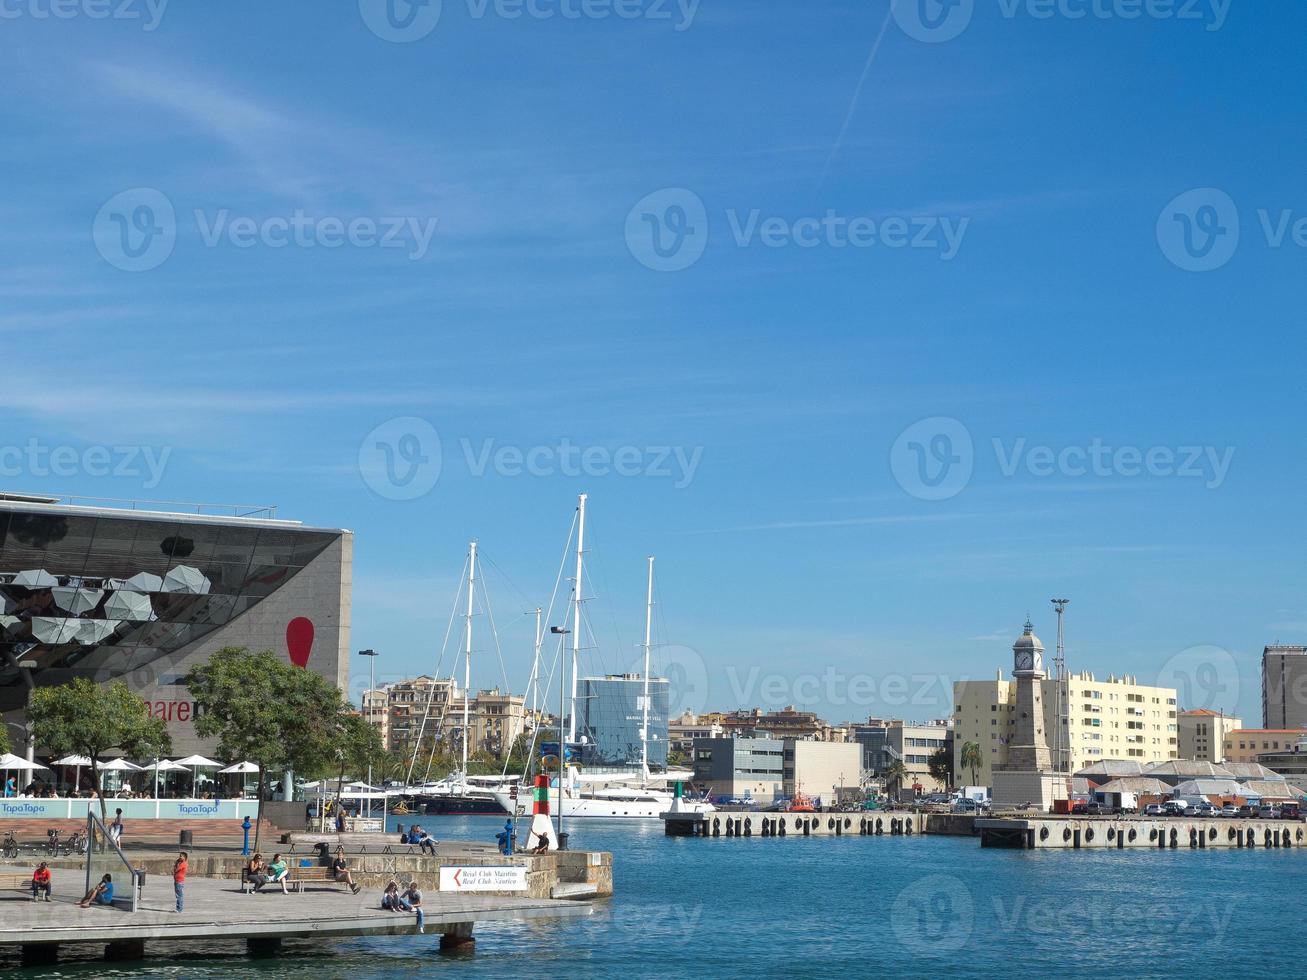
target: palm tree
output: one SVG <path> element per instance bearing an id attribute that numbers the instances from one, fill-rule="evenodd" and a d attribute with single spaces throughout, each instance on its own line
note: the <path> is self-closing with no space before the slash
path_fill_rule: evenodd
<path id="1" fill-rule="evenodd" d="M 892 786 L 900 786 L 907 773 L 904 763 L 897 759 L 890 762 L 884 766 L 881 772 L 882 780 L 887 789 Z"/>
<path id="2" fill-rule="evenodd" d="M 961 767 L 970 769 L 972 776 L 972 784 L 976 785 L 978 778 L 978 770 L 983 762 L 980 746 L 976 743 L 968 741 L 963 744 L 960 755 Z"/>

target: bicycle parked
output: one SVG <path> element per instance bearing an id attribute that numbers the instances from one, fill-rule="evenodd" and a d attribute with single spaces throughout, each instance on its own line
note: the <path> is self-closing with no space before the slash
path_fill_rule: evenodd
<path id="1" fill-rule="evenodd" d="M 3 843 L 3 854 L 6 859 L 16 859 L 19 855 L 19 845 L 17 840 L 11 831 L 7 831 Z"/>

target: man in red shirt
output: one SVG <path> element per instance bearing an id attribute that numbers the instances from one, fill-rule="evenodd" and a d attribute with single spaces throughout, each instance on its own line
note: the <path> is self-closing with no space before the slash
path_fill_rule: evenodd
<path id="1" fill-rule="evenodd" d="M 41 862 L 33 875 L 31 886 L 32 896 L 32 901 L 39 901 L 39 892 L 44 892 L 44 900 L 49 903 L 51 891 L 51 874 L 47 862 Z"/>
<path id="2" fill-rule="evenodd" d="M 188 864 L 188 857 L 187 852 L 181 851 L 174 865 L 173 874 L 176 902 L 176 913 L 182 913 L 184 905 L 184 888 Z"/>

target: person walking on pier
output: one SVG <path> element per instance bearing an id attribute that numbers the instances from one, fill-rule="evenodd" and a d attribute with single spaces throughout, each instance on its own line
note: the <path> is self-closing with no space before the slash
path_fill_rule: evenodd
<path id="1" fill-rule="evenodd" d="M 52 876 L 47 862 L 41 862 L 33 875 L 31 886 L 32 896 L 32 901 L 38 901 L 40 892 L 44 893 L 45 902 L 50 902 Z"/>
<path id="2" fill-rule="evenodd" d="M 336 882 L 344 881 L 350 888 L 353 894 L 358 894 L 361 889 L 354 881 L 346 859 L 343 846 L 338 846 L 331 867 L 332 872 Z"/>
<path id="3" fill-rule="evenodd" d="M 416 912 L 417 922 L 417 932 L 424 933 L 424 915 L 422 907 L 422 893 L 418 887 L 416 881 L 412 881 L 401 898 L 410 908 Z"/>
<path id="4" fill-rule="evenodd" d="M 174 863 L 173 874 L 176 904 L 175 913 L 182 913 L 184 908 L 184 891 L 186 876 L 188 868 L 188 852 L 182 851 Z"/>
<path id="5" fill-rule="evenodd" d="M 124 829 L 122 817 L 122 809 L 117 807 L 115 818 L 113 822 L 108 829 L 110 837 L 116 846 L 121 847 L 121 840 Z"/>

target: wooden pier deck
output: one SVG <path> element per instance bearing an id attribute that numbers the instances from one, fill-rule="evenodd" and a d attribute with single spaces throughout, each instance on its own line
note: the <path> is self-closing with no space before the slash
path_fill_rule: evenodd
<path id="1" fill-rule="evenodd" d="M 107 959 L 139 959 L 146 955 L 147 943 L 156 943 L 162 952 L 177 942 L 191 940 L 246 942 L 250 952 L 259 956 L 274 953 L 284 938 L 417 934 L 415 914 L 382 911 L 379 889 L 364 889 L 357 897 L 342 887 L 329 884 L 305 886 L 304 894 L 283 895 L 278 887 L 255 894 L 242 894 L 235 880 L 189 877 L 185 889 L 185 912 L 175 913 L 172 879 L 148 875 L 137 913 L 102 906 L 82 909 L 76 905 L 84 890 L 84 873 L 71 870 L 55 873 L 53 902 L 34 902 L 20 891 L 0 892 L 0 946 L 21 946 L 25 963 L 53 963 L 62 944 L 104 944 Z M 469 945 L 475 923 L 585 916 L 592 912 L 587 902 L 442 893 L 424 889 L 424 933 L 444 950 Z M 0 867 L 0 874 L 31 874 L 30 867 Z"/>

